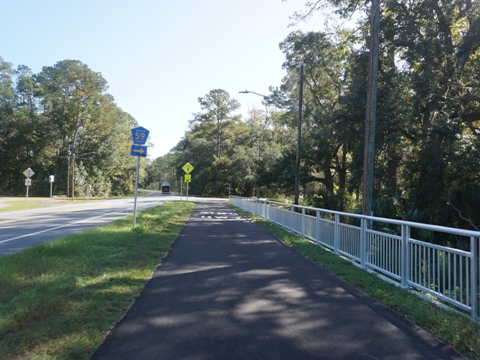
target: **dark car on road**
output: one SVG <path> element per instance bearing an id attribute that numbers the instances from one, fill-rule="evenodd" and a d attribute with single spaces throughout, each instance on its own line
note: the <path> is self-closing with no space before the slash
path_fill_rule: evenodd
<path id="1" fill-rule="evenodd" d="M 168 182 L 163 182 L 161 186 L 161 189 L 162 193 L 169 194 L 170 192 L 170 183 Z"/>

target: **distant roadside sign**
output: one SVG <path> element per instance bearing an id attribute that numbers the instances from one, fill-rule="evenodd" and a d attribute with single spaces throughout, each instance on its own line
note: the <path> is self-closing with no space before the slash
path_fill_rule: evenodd
<path id="1" fill-rule="evenodd" d="M 25 177 L 29 178 L 33 176 L 35 173 L 30 167 L 23 172 L 23 173 L 25 176 Z"/>
<path id="2" fill-rule="evenodd" d="M 190 174 L 193 170 L 194 168 L 188 161 L 182 168 L 182 169 L 186 174 Z"/>
<path id="3" fill-rule="evenodd" d="M 186 183 L 190 183 L 191 181 L 191 174 L 185 174 L 184 177 L 184 182 Z"/>
<path id="4" fill-rule="evenodd" d="M 132 129 L 132 133 L 133 143 L 137 145 L 145 145 L 149 135 L 149 130 L 146 129 L 142 127 L 139 127 Z"/>

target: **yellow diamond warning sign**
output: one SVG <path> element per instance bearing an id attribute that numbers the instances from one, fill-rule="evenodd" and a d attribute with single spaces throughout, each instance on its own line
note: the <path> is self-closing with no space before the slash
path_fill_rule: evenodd
<path id="1" fill-rule="evenodd" d="M 186 174 L 190 174 L 191 170 L 192 172 L 194 168 L 188 161 L 182 168 L 182 169 Z"/>

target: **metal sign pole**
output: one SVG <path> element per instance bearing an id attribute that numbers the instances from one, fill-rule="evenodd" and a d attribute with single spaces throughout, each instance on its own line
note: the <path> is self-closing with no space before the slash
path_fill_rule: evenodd
<path id="1" fill-rule="evenodd" d="M 138 189 L 139 171 L 140 157 L 137 157 L 136 177 L 135 184 L 134 206 L 133 215 L 133 226 L 131 227 L 135 227 L 136 223 L 136 215 L 137 197 Z"/>
<path id="2" fill-rule="evenodd" d="M 35 173 L 31 168 L 27 168 L 23 173 L 25 176 L 26 177 L 25 182 L 25 186 L 27 187 L 26 192 L 26 201 L 28 204 L 28 199 L 29 187 L 31 184 L 31 178 Z"/>
<path id="3" fill-rule="evenodd" d="M 50 175 L 49 177 L 50 189 L 50 206 L 52 205 L 53 195 L 53 189 L 54 175 Z"/>
<path id="4" fill-rule="evenodd" d="M 184 179 L 187 185 L 186 186 L 186 201 L 188 201 L 188 194 L 189 182 L 191 181 L 191 177 L 190 173 L 194 170 L 194 168 L 188 161 L 182 168 L 182 170 L 186 173 Z"/>
<path id="5" fill-rule="evenodd" d="M 182 201 L 183 193 L 183 176 L 181 176 L 180 179 L 181 189 L 180 193 L 181 197 L 181 201 Z"/>
<path id="6" fill-rule="evenodd" d="M 137 156 L 136 176 L 135 183 L 134 210 L 133 208 L 133 228 L 136 224 L 136 212 L 138 189 L 139 172 L 140 164 L 140 157 L 147 157 L 147 146 L 143 146 L 145 145 L 149 135 L 149 131 L 142 127 L 137 127 L 132 130 L 132 137 L 134 145 L 131 146 L 131 150 L 130 155 Z"/>

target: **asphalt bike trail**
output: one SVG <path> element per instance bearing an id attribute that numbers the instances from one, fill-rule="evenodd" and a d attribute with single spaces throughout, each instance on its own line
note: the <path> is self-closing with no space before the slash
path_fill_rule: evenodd
<path id="1" fill-rule="evenodd" d="M 221 202 L 198 202 L 193 214 L 139 297 L 128 312 L 93 355 L 92 359 L 159 359 L 201 360 L 206 359 L 276 359 L 464 359 L 459 354 L 429 334 L 360 292 L 317 264 L 281 242 L 264 229 L 250 222 Z"/>

